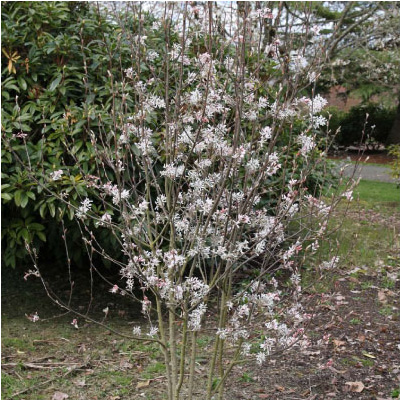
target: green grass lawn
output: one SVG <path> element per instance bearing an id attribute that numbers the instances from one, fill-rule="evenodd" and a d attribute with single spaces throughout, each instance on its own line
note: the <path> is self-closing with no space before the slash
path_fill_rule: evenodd
<path id="1" fill-rule="evenodd" d="M 321 243 L 321 247 L 310 264 L 314 268 L 323 261 L 328 260 L 335 256 L 339 257 L 339 265 L 343 270 L 364 266 L 373 268 L 381 263 L 390 264 L 394 258 L 398 262 L 397 255 L 395 249 L 399 248 L 399 230 L 398 225 L 393 223 L 400 211 L 400 189 L 396 184 L 376 181 L 361 180 L 359 184 L 354 190 L 353 194 L 354 200 L 349 203 L 345 200 L 340 204 L 331 217 L 329 224 L 329 238 Z M 312 280 L 312 276 L 306 275 L 307 284 Z M 327 281 L 321 286 L 325 291 Z M 312 268 L 308 272 L 314 273 Z"/>
<path id="2" fill-rule="evenodd" d="M 387 202 L 392 203 L 398 203 L 398 206 L 400 206 L 400 188 L 398 188 L 396 184 L 392 183 L 373 181 L 361 180 L 359 184 L 354 191 L 354 196 L 355 198 L 365 202 L 369 205 L 374 205 Z"/>

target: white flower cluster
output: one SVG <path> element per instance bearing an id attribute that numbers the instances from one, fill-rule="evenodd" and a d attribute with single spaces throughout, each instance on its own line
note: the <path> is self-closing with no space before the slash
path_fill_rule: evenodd
<path id="1" fill-rule="evenodd" d="M 163 176 L 165 176 L 173 180 L 179 177 L 183 174 L 185 167 L 183 164 L 179 165 L 170 164 L 166 164 L 160 174 Z"/>
<path id="2" fill-rule="evenodd" d="M 340 260 L 340 257 L 336 256 L 331 259 L 332 260 L 322 262 L 320 268 L 324 270 L 331 270 L 336 268 Z"/>
<path id="3" fill-rule="evenodd" d="M 103 185 L 103 189 L 106 195 L 110 195 L 114 197 L 113 198 L 112 201 L 114 205 L 118 205 L 122 200 L 125 200 L 129 198 L 129 190 L 125 189 L 120 190 L 120 189 L 117 185 L 113 185 L 111 182 L 107 182 L 109 183 Z"/>
<path id="4" fill-rule="evenodd" d="M 81 204 L 77 211 L 76 212 L 76 217 L 79 219 L 85 219 L 88 212 L 90 211 L 91 207 L 93 201 L 87 198 L 85 198 L 81 203 Z"/>
<path id="5" fill-rule="evenodd" d="M 307 134 L 301 133 L 297 138 L 298 143 L 301 145 L 300 152 L 303 156 L 307 157 L 308 154 L 314 149 L 316 145 L 314 140 L 312 137 L 305 135 Z"/>
<path id="6" fill-rule="evenodd" d="M 54 181 L 60 180 L 63 174 L 63 170 L 59 169 L 61 170 L 57 170 L 50 173 L 50 178 Z"/>

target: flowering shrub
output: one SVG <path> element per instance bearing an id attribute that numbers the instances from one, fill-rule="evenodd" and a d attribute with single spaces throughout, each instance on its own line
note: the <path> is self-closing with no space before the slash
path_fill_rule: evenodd
<path id="1" fill-rule="evenodd" d="M 90 168 L 84 168 L 73 147 L 66 143 L 66 150 L 75 162 L 86 190 L 75 188 L 66 193 L 63 183 L 74 178 L 66 161 L 62 168 L 42 169 L 43 179 L 39 181 L 30 157 L 21 161 L 36 185 L 62 203 L 78 224 L 94 271 L 93 255 L 98 254 L 118 266 L 122 281 L 110 284 L 110 293 L 128 296 L 141 303 L 143 315 L 149 320 L 149 331 L 133 328 L 134 339 L 159 342 L 165 358 L 169 400 L 178 399 L 185 384 L 191 399 L 193 394 L 197 337 L 204 330 L 215 334 L 213 351 L 210 356 L 205 398 L 210 400 L 216 392 L 221 399 L 226 378 L 236 364 L 249 359 L 261 364 L 273 353 L 294 346 L 304 347 L 310 343 L 304 329 L 309 316 L 300 302 L 302 291 L 300 268 L 302 259 L 315 252 L 326 233 L 328 219 L 335 201 L 327 203 L 307 187 L 307 178 L 317 165 L 325 162 L 318 138 L 327 120 L 319 114 L 327 102 L 310 89 L 308 97 L 300 88 L 313 87 L 318 73 L 318 30 L 305 26 L 305 39 L 313 35 L 313 56 L 293 44 L 298 41 L 299 31 L 287 26 L 286 37 L 270 37 L 262 46 L 262 41 L 276 16 L 268 9 L 251 10 L 250 3 L 241 3 L 238 9 L 220 10 L 210 2 L 197 7 L 187 4 L 164 4 L 158 18 L 146 14 L 140 5 L 133 4 L 127 15 L 118 20 L 124 40 L 129 44 L 131 66 L 116 74 L 109 69 L 106 77 L 111 94 L 105 105 L 110 114 L 94 110 L 93 123 L 86 130 L 94 156 Z M 104 249 L 95 232 L 105 232 L 117 242 L 122 257 L 115 257 Z M 29 146 L 25 137 L 13 137 L 6 142 L 13 154 Z M 36 268 L 26 274 L 41 277 L 37 253 L 27 240 L 27 246 Z M 255 265 L 258 271 L 243 282 L 240 278 L 248 265 Z M 296 51 L 289 59 L 281 54 L 279 48 L 282 43 Z M 332 268 L 336 263 L 335 258 L 321 265 L 321 271 Z M 280 284 L 273 275 L 279 270 L 284 273 Z M 66 123 L 65 135 L 74 127 Z M 69 305 L 56 300 L 60 306 L 69 309 Z M 75 319 L 72 326 L 80 328 Z"/>

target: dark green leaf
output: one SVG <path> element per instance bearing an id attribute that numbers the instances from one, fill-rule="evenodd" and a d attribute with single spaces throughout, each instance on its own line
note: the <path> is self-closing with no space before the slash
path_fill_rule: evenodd
<path id="1" fill-rule="evenodd" d="M 17 207 L 19 207 L 21 203 L 21 196 L 22 192 L 21 190 L 17 190 L 14 194 L 14 200 Z"/>
<path id="2" fill-rule="evenodd" d="M 21 207 L 24 208 L 25 208 L 28 203 L 29 199 L 26 193 L 22 193 L 21 196 Z"/>
<path id="3" fill-rule="evenodd" d="M 35 232 L 36 236 L 38 236 L 38 237 L 41 241 L 46 242 L 46 237 L 44 233 L 39 231 Z"/>
<path id="4" fill-rule="evenodd" d="M 50 212 L 50 214 L 54 219 L 55 215 L 55 205 L 52 203 L 48 203 L 48 208 Z"/>
<path id="5" fill-rule="evenodd" d="M 48 90 L 50 91 L 54 91 L 60 83 L 62 79 L 62 75 L 58 75 L 57 78 L 52 81 L 50 85 Z"/>
<path id="6" fill-rule="evenodd" d="M 18 82 L 20 88 L 22 88 L 22 90 L 26 90 L 27 88 L 27 84 L 25 80 L 21 77 L 21 76 L 17 78 Z"/>

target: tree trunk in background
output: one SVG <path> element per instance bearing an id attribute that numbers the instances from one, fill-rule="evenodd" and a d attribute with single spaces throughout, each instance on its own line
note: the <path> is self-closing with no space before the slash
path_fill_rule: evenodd
<path id="1" fill-rule="evenodd" d="M 400 144 L 400 97 L 399 99 L 399 103 L 397 109 L 396 116 L 392 127 L 386 142 L 386 144 Z"/>

